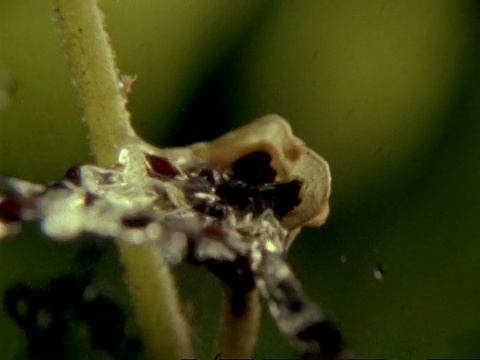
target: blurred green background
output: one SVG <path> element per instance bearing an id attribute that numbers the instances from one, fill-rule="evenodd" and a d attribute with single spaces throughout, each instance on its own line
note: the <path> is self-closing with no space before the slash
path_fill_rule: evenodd
<path id="1" fill-rule="evenodd" d="M 210 138 L 268 113 L 277 113 L 290 121 L 295 133 L 329 161 L 333 175 L 332 210 L 328 223 L 319 230 L 304 230 L 291 249 L 290 259 L 307 292 L 336 318 L 359 356 L 391 359 L 480 358 L 480 41 L 480 3 L 472 0 L 341 1 L 311 0 L 288 1 L 198 0 L 164 0 L 160 1 L 102 0 L 102 4 L 121 72 L 139 76 L 129 101 L 135 127 L 148 141 L 163 145 L 181 145 Z M 60 178 L 70 165 L 90 160 L 87 137 L 70 79 L 69 70 L 52 21 L 51 2 L 34 0 L 0 0 L 0 174 L 42 181 Z M 20 281 L 39 286 L 52 277 L 70 271 L 78 245 L 51 244 L 30 228 L 17 240 L 0 242 L 0 290 Z M 216 333 L 220 295 L 220 284 L 201 269 L 183 266 L 175 270 L 192 326 L 199 359 L 214 356 L 212 344 Z M 126 306 L 127 298 L 113 247 L 99 265 L 97 282 L 102 290 Z M 256 358 L 291 357 L 295 354 L 265 312 Z M 25 355 L 25 337 L 3 311 L 0 316 L 0 353 L 3 359 L 18 359 Z M 383 279 L 374 278 L 374 270 L 383 269 Z"/>

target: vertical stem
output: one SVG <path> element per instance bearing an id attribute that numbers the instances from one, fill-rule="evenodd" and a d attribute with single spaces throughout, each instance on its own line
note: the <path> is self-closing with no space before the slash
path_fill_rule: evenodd
<path id="1" fill-rule="evenodd" d="M 125 242 L 119 244 L 119 249 L 124 263 L 127 269 L 128 287 L 135 304 L 137 319 L 144 333 L 144 345 L 149 359 L 159 359 L 178 360 L 186 358 L 195 358 L 190 342 L 188 327 L 184 317 L 180 315 L 180 308 L 178 298 L 175 292 L 175 287 L 173 278 L 168 267 L 165 263 L 160 252 L 158 245 L 153 243 L 140 247 Z"/>
<path id="2" fill-rule="evenodd" d="M 227 291 L 224 291 L 219 335 L 218 340 L 217 350 L 221 358 L 252 358 L 258 335 L 261 312 L 261 308 L 257 290 L 252 290 L 240 299 Z"/>
<path id="3" fill-rule="evenodd" d="M 110 45 L 109 37 L 104 28 L 104 17 L 95 0 L 53 0 L 54 8 L 54 15 L 72 71 L 74 84 L 77 88 L 80 104 L 84 112 L 86 122 L 88 127 L 91 146 L 98 163 L 103 166 L 111 166 L 116 163 L 119 149 L 134 133 L 130 126 L 130 115 L 126 108 L 126 100 L 120 90 L 118 71 L 113 50 Z"/>
<path id="4" fill-rule="evenodd" d="M 126 100 L 122 94 L 119 84 L 119 76 L 109 38 L 104 28 L 104 17 L 95 0 L 53 0 L 55 20 L 68 57 L 89 132 L 92 149 L 99 165 L 107 167 L 113 166 L 117 161 L 120 149 L 125 146 L 136 141 L 136 136 L 130 125 L 130 115 L 126 108 Z M 118 239 L 117 244 L 125 267 L 127 283 L 137 315 L 138 322 L 143 334 L 147 355 L 152 359 L 166 359 L 177 360 L 183 357 L 193 357 L 188 328 L 179 308 L 179 303 L 172 276 L 162 257 L 158 246 L 137 247 Z"/>

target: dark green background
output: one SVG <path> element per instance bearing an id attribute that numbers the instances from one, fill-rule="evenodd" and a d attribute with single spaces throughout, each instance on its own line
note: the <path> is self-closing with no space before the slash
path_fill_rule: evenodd
<path id="1" fill-rule="evenodd" d="M 359 356 L 393 359 L 424 359 L 428 357 L 479 358 L 480 354 L 480 84 L 479 2 L 466 0 L 382 1 L 307 1 L 166 0 L 158 1 L 106 0 L 101 2 L 122 73 L 139 75 L 130 102 L 135 126 L 147 140 L 164 145 L 177 145 L 210 138 L 267 113 L 278 113 L 290 121 L 295 132 L 330 162 L 333 176 L 332 211 L 328 223 L 319 230 L 304 230 L 291 249 L 290 259 L 307 292 L 337 319 Z M 9 106 L 0 110 L 0 173 L 40 181 L 59 178 L 71 164 L 88 161 L 88 144 L 68 70 L 53 23 L 50 1 L 0 0 L 0 92 L 11 79 L 17 85 Z M 0 290 L 20 280 L 41 285 L 51 277 L 69 271 L 77 245 L 53 245 L 30 228 L 20 238 L 0 243 Z M 199 268 L 182 267 L 176 271 L 200 358 L 210 358 L 217 325 L 220 288 L 216 280 Z M 287 341 L 280 335 L 265 312 L 256 358 L 295 356 Z M 127 299 L 121 280 L 121 271 L 112 248 L 99 266 L 98 282 L 104 291 L 126 305 Z M 4 359 L 20 358 L 25 341 L 15 325 L 2 313 L 0 320 L 0 353 Z M 376 280 L 372 272 L 380 264 L 386 272 L 383 281 Z"/>

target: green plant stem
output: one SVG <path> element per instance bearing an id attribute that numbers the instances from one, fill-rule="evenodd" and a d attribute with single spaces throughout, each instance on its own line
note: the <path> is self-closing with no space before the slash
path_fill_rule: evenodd
<path id="1" fill-rule="evenodd" d="M 241 299 L 235 299 L 235 296 L 224 290 L 220 328 L 217 347 L 217 351 L 221 356 L 221 358 L 251 358 L 253 355 L 258 336 L 261 312 L 261 308 L 257 289 L 253 290 Z M 238 301 L 242 301 L 241 312 L 238 311 Z"/>
<path id="2" fill-rule="evenodd" d="M 104 20 L 103 15 L 95 0 L 53 0 L 56 24 L 61 36 L 70 64 L 74 82 L 89 131 L 89 138 L 93 153 L 99 165 L 110 166 L 116 163 L 118 156 L 119 148 L 135 135 L 130 126 L 130 115 L 126 108 L 126 99 L 122 94 L 120 90 L 118 70 L 115 63 L 113 50 L 110 45 L 109 38 L 104 28 Z"/>
<path id="3" fill-rule="evenodd" d="M 148 357 L 152 359 L 170 359 L 179 360 L 183 358 L 194 358 L 187 324 L 183 316 L 181 316 L 178 298 L 175 292 L 174 280 L 168 267 L 165 263 L 159 250 L 159 245 L 154 243 L 140 247 L 124 242 L 119 248 L 123 261 L 127 268 L 128 285 L 130 294 L 134 300 L 137 318 L 145 335 L 144 342 Z"/>
<path id="4" fill-rule="evenodd" d="M 53 0 L 55 20 L 67 54 L 73 75 L 73 79 L 78 91 L 80 103 L 83 109 L 93 152 L 99 166 L 110 167 L 116 164 L 121 148 L 139 142 L 130 125 L 130 115 L 126 108 L 126 100 L 121 91 L 118 72 L 108 35 L 104 28 L 104 18 L 96 0 Z M 126 272 L 127 283 L 135 309 L 139 325 L 142 331 L 147 355 L 153 359 L 179 359 L 183 357 L 194 357 L 189 337 L 188 327 L 181 313 L 173 278 L 161 255 L 159 247 L 153 245 L 135 246 L 118 239 L 117 243 Z M 143 161 L 143 157 L 134 154 L 133 157 Z"/>

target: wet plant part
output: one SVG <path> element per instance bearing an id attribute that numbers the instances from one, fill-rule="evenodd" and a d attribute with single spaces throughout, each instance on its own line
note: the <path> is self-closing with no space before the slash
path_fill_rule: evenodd
<path id="1" fill-rule="evenodd" d="M 297 222 L 323 222 L 328 212 L 325 208 L 328 198 L 330 181 L 327 164 L 293 136 L 287 123 L 276 116 L 268 116 L 210 143 L 198 143 L 185 148 L 169 149 L 156 149 L 143 143 L 137 144 L 143 151 L 142 177 L 138 177 L 137 164 L 131 161 L 131 149 L 123 148 L 117 164 L 111 170 L 92 165 L 77 166 L 68 170 L 64 180 L 46 185 L 35 184 L 15 179 L 2 179 L 3 198 L 0 204 L 0 216 L 3 236 L 14 233 L 20 224 L 29 221 L 38 221 L 44 233 L 57 241 L 68 241 L 85 233 L 110 238 L 120 238 L 140 247 L 150 244 L 160 247 L 164 260 L 172 266 L 184 261 L 197 265 L 203 265 L 222 281 L 231 297 L 232 311 L 241 315 L 247 305 L 245 300 L 254 289 L 258 289 L 265 300 L 280 330 L 293 340 L 302 352 L 334 358 L 341 352 L 343 341 L 339 331 L 325 316 L 319 308 L 309 301 L 285 260 L 286 251 L 298 230 Z M 295 173 L 305 161 L 309 166 L 313 156 L 317 163 L 318 179 L 326 179 L 320 193 L 305 197 L 308 181 L 316 181 Z M 215 156 L 234 153 L 237 157 L 230 164 L 215 161 Z M 288 159 L 285 149 L 297 157 Z M 269 134 L 275 134 L 275 143 L 269 140 Z M 218 147 L 223 144 L 229 144 L 224 150 Z M 305 202 L 315 204 L 305 208 Z"/>

